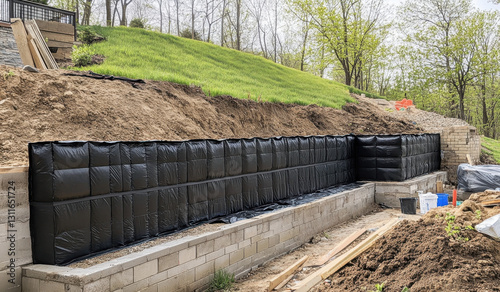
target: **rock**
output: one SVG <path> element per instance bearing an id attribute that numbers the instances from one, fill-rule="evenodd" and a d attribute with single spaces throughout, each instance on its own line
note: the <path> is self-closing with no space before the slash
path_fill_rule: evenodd
<path id="1" fill-rule="evenodd" d="M 24 71 L 36 73 L 39 73 L 39 70 L 38 69 L 33 67 L 29 65 L 24 65 L 26 66 L 23 66 L 22 70 Z"/>
<path id="2" fill-rule="evenodd" d="M 73 96 L 73 92 L 71 91 L 68 91 L 64 92 L 63 96 L 66 98 L 72 97 Z"/>

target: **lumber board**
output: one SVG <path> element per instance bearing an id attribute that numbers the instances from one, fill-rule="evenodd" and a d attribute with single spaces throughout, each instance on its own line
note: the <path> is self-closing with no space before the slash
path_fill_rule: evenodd
<path id="1" fill-rule="evenodd" d="M 0 167 L 0 174 L 9 173 L 27 172 L 28 172 L 29 168 L 28 166 L 20 166 L 16 167 Z"/>
<path id="2" fill-rule="evenodd" d="M 278 290 L 282 288 L 292 279 L 295 274 L 292 274 L 288 277 L 277 286 L 273 289 L 275 290 Z"/>
<path id="3" fill-rule="evenodd" d="M 35 63 L 35 67 L 39 69 L 47 69 L 47 67 L 44 62 L 40 54 L 34 41 L 31 37 L 32 36 L 28 36 L 28 45 L 30 50 L 33 57 L 34 63 Z"/>
<path id="4" fill-rule="evenodd" d="M 50 51 L 37 26 L 35 20 L 27 20 L 25 25 L 27 30 L 29 34 L 33 39 L 48 69 L 58 69 L 58 66 Z"/>
<path id="5" fill-rule="evenodd" d="M 375 243 L 377 239 L 389 230 L 398 222 L 398 218 L 394 218 L 387 223 L 376 231 L 371 234 L 364 240 L 357 245 L 355 247 L 321 268 L 307 277 L 296 286 L 292 287 L 292 291 L 301 292 L 306 292 L 323 280 L 327 278 L 370 247 Z"/>
<path id="6" fill-rule="evenodd" d="M 496 205 L 500 204 L 500 199 L 498 199 L 494 200 L 484 201 L 480 203 L 483 206 Z"/>
<path id="7" fill-rule="evenodd" d="M 269 284 L 268 291 L 271 291 L 288 277 L 293 274 L 296 270 L 306 262 L 308 258 L 308 256 L 306 255 L 297 261 L 282 272 L 271 280 Z"/>
<path id="8" fill-rule="evenodd" d="M 35 66 L 31 52 L 28 44 L 27 35 L 24 25 L 21 19 L 17 18 L 11 18 L 11 26 L 12 30 L 18 49 L 23 65 Z"/>
<path id="9" fill-rule="evenodd" d="M 320 259 L 314 264 L 319 266 L 325 264 L 327 261 L 340 252 L 349 245 L 360 236 L 367 231 L 365 230 L 367 229 L 360 229 L 353 233 L 342 241 L 332 249 L 320 258 Z"/>
<path id="10" fill-rule="evenodd" d="M 50 39 L 47 41 L 47 45 L 48 47 L 65 48 L 72 48 L 74 44 L 73 42 L 63 42 L 51 40 Z"/>
<path id="11" fill-rule="evenodd" d="M 466 154 L 466 157 L 468 162 L 471 166 L 474 165 L 471 158 L 470 154 Z"/>
<path id="12" fill-rule="evenodd" d="M 48 39 L 50 41 L 61 42 L 65 43 L 69 43 L 73 44 L 74 40 L 74 38 L 72 35 L 62 34 L 40 30 L 41 33 L 44 39 Z"/>
<path id="13" fill-rule="evenodd" d="M 41 31 L 54 32 L 54 33 L 71 35 L 74 36 L 75 31 L 73 25 L 69 24 L 51 21 L 35 20 L 37 25 Z"/>
<path id="14" fill-rule="evenodd" d="M 443 182 L 441 181 L 437 181 L 436 184 L 436 192 L 439 193 L 443 193 L 444 189 L 443 191 Z"/>

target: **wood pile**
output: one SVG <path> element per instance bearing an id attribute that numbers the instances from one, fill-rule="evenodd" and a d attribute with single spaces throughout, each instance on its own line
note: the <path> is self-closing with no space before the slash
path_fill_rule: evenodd
<path id="1" fill-rule="evenodd" d="M 13 18 L 11 21 L 11 26 L 18 48 L 21 59 L 24 65 L 29 65 L 41 69 L 59 69 L 58 65 L 53 56 L 46 41 L 46 37 L 42 34 L 36 20 L 26 20 L 24 24 L 20 18 Z"/>

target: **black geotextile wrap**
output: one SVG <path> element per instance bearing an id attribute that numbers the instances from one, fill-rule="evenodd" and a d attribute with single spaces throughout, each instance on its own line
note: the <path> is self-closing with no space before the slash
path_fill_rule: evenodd
<path id="1" fill-rule="evenodd" d="M 440 134 L 422 134 L 420 135 L 400 135 L 356 136 L 356 176 L 358 180 L 393 181 L 401 181 L 434 171 L 440 168 Z"/>
<path id="2" fill-rule="evenodd" d="M 460 164 L 457 169 L 458 189 L 460 189 L 469 192 L 482 192 L 488 189 L 500 189 L 500 165 L 479 165 L 473 166 L 469 164 Z"/>
<path id="3" fill-rule="evenodd" d="M 29 173 L 33 262 L 43 264 L 64 264 L 105 251 L 185 228 L 204 221 L 288 199 L 329 187 L 351 183 L 357 180 L 401 180 L 435 170 L 439 165 L 439 135 L 361 136 L 314 136 L 213 140 L 122 142 L 43 142 L 29 144 L 30 169 Z"/>

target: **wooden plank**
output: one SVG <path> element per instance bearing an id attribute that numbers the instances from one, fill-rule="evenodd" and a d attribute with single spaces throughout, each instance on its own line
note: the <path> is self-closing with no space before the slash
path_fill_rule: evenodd
<path id="1" fill-rule="evenodd" d="M 74 44 L 73 42 L 63 42 L 51 40 L 48 40 L 47 45 L 49 47 L 66 48 L 72 48 Z"/>
<path id="2" fill-rule="evenodd" d="M 293 274 L 288 277 L 277 286 L 273 289 L 275 290 L 278 290 L 282 288 L 292 279 L 295 274 Z"/>
<path id="3" fill-rule="evenodd" d="M 364 233 L 365 233 L 366 229 L 360 229 L 353 233 L 348 237 L 343 240 L 336 246 L 317 261 L 317 262 L 314 264 L 319 266 L 324 264 L 330 259 L 345 248 L 360 236 Z"/>
<path id="4" fill-rule="evenodd" d="M 17 18 L 14 18 L 10 20 L 12 22 L 11 26 L 21 59 L 24 65 L 29 65 L 33 67 L 34 65 L 33 57 L 32 57 L 28 43 L 27 36 L 25 28 L 21 19 Z"/>
<path id="5" fill-rule="evenodd" d="M 74 40 L 73 36 L 72 35 L 62 34 L 52 32 L 42 31 L 43 30 L 40 31 L 44 39 L 48 39 L 48 41 L 54 41 L 73 44 Z"/>
<path id="6" fill-rule="evenodd" d="M 58 69 L 58 66 L 50 51 L 37 26 L 36 27 L 36 22 L 33 20 L 27 20 L 25 25 L 27 30 L 29 34 L 33 39 L 48 69 Z"/>
<path id="7" fill-rule="evenodd" d="M 301 266 L 307 261 L 308 257 L 307 255 L 297 261 L 293 264 L 271 280 L 267 291 L 271 291 L 288 277 L 292 274 Z"/>
<path id="8" fill-rule="evenodd" d="M 500 199 L 496 199 L 498 200 L 494 200 L 484 201 L 480 203 L 483 206 L 495 206 L 500 204 Z"/>
<path id="9" fill-rule="evenodd" d="M 37 25 L 41 31 L 45 31 L 57 33 L 70 35 L 74 36 L 74 29 L 73 25 L 69 24 L 51 21 L 35 20 Z"/>
<path id="10" fill-rule="evenodd" d="M 0 167 L 0 174 L 9 173 L 27 172 L 28 172 L 29 167 L 27 166 L 21 166 L 17 167 Z"/>
<path id="11" fill-rule="evenodd" d="M 35 63 L 35 67 L 39 69 L 47 69 L 47 67 L 44 62 L 43 59 L 40 54 L 34 41 L 31 37 L 32 36 L 28 36 L 28 45 L 32 55 Z"/>
<path id="12" fill-rule="evenodd" d="M 466 154 L 466 156 L 467 160 L 470 165 L 474 165 L 470 156 L 470 154 Z"/>
<path id="13" fill-rule="evenodd" d="M 375 243 L 377 239 L 389 230 L 398 222 L 397 218 L 391 220 L 386 224 L 371 234 L 364 240 L 357 245 L 355 247 L 313 273 L 306 278 L 297 285 L 291 288 L 293 291 L 302 292 L 306 292 L 323 280 L 327 278 L 370 247 Z"/>
<path id="14" fill-rule="evenodd" d="M 443 191 L 443 182 L 441 181 L 437 181 L 436 186 L 436 192 L 439 193 L 443 193 L 444 189 Z"/>

